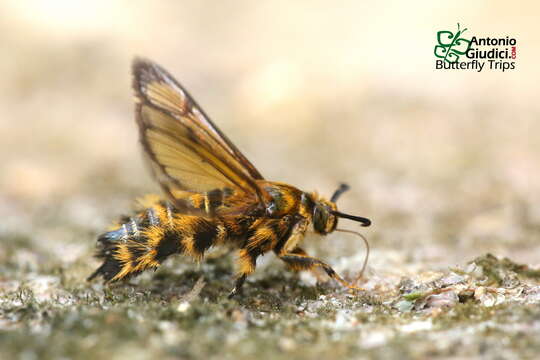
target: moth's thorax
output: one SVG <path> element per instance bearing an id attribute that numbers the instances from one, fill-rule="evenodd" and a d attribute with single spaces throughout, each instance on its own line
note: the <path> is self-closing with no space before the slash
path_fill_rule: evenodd
<path id="1" fill-rule="evenodd" d="M 272 217 L 282 217 L 286 215 L 299 212 L 301 205 L 302 196 L 303 192 L 300 190 L 288 184 L 276 182 L 264 181 L 258 181 L 258 185 L 263 189 L 265 194 L 267 194 L 267 198 L 265 200 L 264 198 L 266 215 Z"/>
<path id="2" fill-rule="evenodd" d="M 298 215 L 312 223 L 314 231 L 321 234 L 326 234 L 333 231 L 337 225 L 337 217 L 332 212 L 337 210 L 336 204 L 320 196 L 315 192 L 304 192 L 288 184 L 276 182 L 263 181 L 259 181 L 258 184 L 268 196 L 265 200 L 266 206 L 265 212 L 267 216 L 276 218 L 288 215 Z"/>

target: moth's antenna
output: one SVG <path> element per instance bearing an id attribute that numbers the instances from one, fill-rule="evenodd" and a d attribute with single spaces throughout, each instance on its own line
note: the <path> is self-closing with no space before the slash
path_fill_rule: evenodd
<path id="1" fill-rule="evenodd" d="M 366 253 L 363 264 L 362 268 L 358 277 L 359 278 L 361 278 L 367 266 L 368 258 L 369 258 L 370 250 L 369 244 L 367 240 L 363 235 L 358 232 L 344 229 L 337 229 L 334 231 L 349 233 L 357 235 L 362 238 L 366 247 Z"/>
<path id="2" fill-rule="evenodd" d="M 351 215 L 339 212 L 339 211 L 332 210 L 331 213 L 336 216 L 343 218 L 349 219 L 355 221 L 360 222 L 362 226 L 366 227 L 371 225 L 371 220 L 367 218 L 356 216 Z"/>
<path id="3" fill-rule="evenodd" d="M 330 201 L 335 203 L 342 194 L 350 189 L 349 185 L 345 184 L 346 183 L 341 183 L 339 187 L 334 193 L 331 198 Z"/>

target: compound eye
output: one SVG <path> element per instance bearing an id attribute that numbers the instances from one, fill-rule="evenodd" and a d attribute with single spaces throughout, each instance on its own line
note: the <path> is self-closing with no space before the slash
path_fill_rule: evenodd
<path id="1" fill-rule="evenodd" d="M 324 234 L 326 233 L 326 226 L 328 218 L 328 213 L 322 206 L 318 205 L 316 205 L 314 210 L 313 217 L 313 221 L 314 229 L 318 232 Z"/>
<path id="2" fill-rule="evenodd" d="M 331 219 L 328 220 L 330 220 L 328 225 L 327 233 L 333 232 L 336 229 L 338 220 L 336 216 L 332 215 L 331 214 Z"/>

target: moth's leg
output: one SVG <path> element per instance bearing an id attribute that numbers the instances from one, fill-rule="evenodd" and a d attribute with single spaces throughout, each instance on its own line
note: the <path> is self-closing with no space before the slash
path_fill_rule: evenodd
<path id="1" fill-rule="evenodd" d="M 261 252 L 257 251 L 249 250 L 244 248 L 239 250 L 239 257 L 237 261 L 239 270 L 235 284 L 233 289 L 230 293 L 228 297 L 231 298 L 237 294 L 241 293 L 243 285 L 248 275 L 254 272 L 256 267 L 256 260 L 260 253 Z"/>
<path id="2" fill-rule="evenodd" d="M 318 270 L 322 270 L 322 269 L 315 267 L 311 269 L 310 268 L 311 273 L 316 277 L 317 281 L 323 281 L 323 278 L 324 274 L 320 271 L 316 271 Z M 301 248 L 297 247 L 292 250 L 288 253 L 294 254 L 308 256 L 307 252 Z M 297 269 L 293 268 L 290 264 L 286 263 L 287 268 L 290 270 L 294 271 L 298 271 Z"/>
<path id="3" fill-rule="evenodd" d="M 309 221 L 303 217 L 299 217 L 289 226 L 289 230 L 286 234 L 284 238 L 274 247 L 273 251 L 279 256 L 283 254 L 291 252 L 298 248 L 297 245 L 299 243 L 303 240 L 309 224 Z"/>
<path id="4" fill-rule="evenodd" d="M 303 249 L 299 247 L 297 247 L 288 253 L 292 254 L 308 256 L 307 252 Z"/>
<path id="5" fill-rule="evenodd" d="M 255 271 L 256 261 L 258 256 L 272 250 L 277 254 L 284 252 L 296 247 L 296 243 L 302 239 L 307 229 L 308 224 L 307 220 L 302 217 L 285 216 L 279 219 L 262 219 L 255 224 L 250 230 L 251 234 L 239 252 L 238 264 L 239 268 L 239 272 L 235 286 L 229 296 L 229 298 L 240 292 L 242 286 L 248 275 Z"/>
<path id="6" fill-rule="evenodd" d="M 312 271 L 317 268 L 321 268 L 325 271 L 328 276 L 341 284 L 346 287 L 350 289 L 359 290 L 364 290 L 350 283 L 345 280 L 334 271 L 331 266 L 320 260 L 316 258 L 310 256 L 305 253 L 305 251 L 300 248 L 295 248 L 293 251 L 279 255 L 279 258 L 285 262 L 290 268 L 296 271 L 300 271 L 305 270 Z"/>
<path id="7" fill-rule="evenodd" d="M 262 219 L 258 222 L 250 229 L 251 235 L 239 251 L 238 265 L 239 271 L 235 286 L 229 296 L 232 297 L 240 292 L 242 286 L 247 276 L 255 271 L 257 257 L 271 250 L 277 251 L 277 248 L 283 249 L 294 230 L 294 224 L 291 217 L 285 217 L 280 219 Z"/>
<path id="8" fill-rule="evenodd" d="M 228 298 L 230 299 L 234 297 L 235 295 L 243 293 L 242 292 L 242 287 L 244 283 L 247 276 L 247 274 L 241 274 L 237 279 L 235 283 L 235 285 L 231 292 L 229 293 Z"/>

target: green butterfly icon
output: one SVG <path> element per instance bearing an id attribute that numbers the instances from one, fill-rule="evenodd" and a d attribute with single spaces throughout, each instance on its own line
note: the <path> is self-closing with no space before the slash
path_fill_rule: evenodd
<path id="1" fill-rule="evenodd" d="M 438 45 L 435 46 L 434 51 L 435 56 L 439 58 L 443 58 L 446 62 L 450 63 L 454 63 L 458 61 L 460 56 L 465 54 L 469 49 L 471 45 L 471 41 L 460 37 L 467 29 L 460 30 L 460 25 L 458 22 L 458 30 L 455 34 L 450 31 L 441 31 L 437 32 L 437 37 Z"/>

